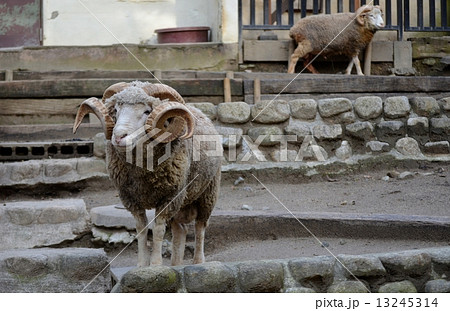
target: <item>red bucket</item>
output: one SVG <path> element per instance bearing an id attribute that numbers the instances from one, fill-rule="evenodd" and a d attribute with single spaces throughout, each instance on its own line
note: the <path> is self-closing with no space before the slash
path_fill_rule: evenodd
<path id="1" fill-rule="evenodd" d="M 155 31 L 157 34 L 157 39 L 158 43 L 184 43 L 205 42 L 209 42 L 209 35 L 210 27 L 175 27 L 177 28 L 172 28 L 156 29 Z"/>

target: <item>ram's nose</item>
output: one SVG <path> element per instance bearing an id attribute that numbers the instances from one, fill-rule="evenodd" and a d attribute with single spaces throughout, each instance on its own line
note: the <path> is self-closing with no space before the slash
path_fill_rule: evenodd
<path id="1" fill-rule="evenodd" d="M 114 141 L 117 146 L 121 146 L 125 145 L 125 139 L 127 136 L 127 134 L 123 133 L 121 134 L 115 134 L 114 137 Z"/>

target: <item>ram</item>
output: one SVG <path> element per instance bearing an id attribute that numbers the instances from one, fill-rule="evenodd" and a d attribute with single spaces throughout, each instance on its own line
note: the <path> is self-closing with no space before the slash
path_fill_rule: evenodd
<path id="1" fill-rule="evenodd" d="M 376 31 L 384 27 L 381 8 L 377 6 L 366 5 L 361 7 L 354 13 L 325 14 L 310 16 L 302 19 L 291 28 L 289 34 L 291 38 L 297 42 L 297 46 L 290 58 L 288 73 L 294 73 L 296 64 L 299 58 L 303 58 L 305 67 L 312 73 L 318 73 L 311 63 L 314 57 L 319 54 L 325 58 L 335 55 L 343 55 L 352 58 L 345 72 L 346 74 L 350 74 L 354 64 L 358 75 L 363 75 L 358 57 L 361 50 L 365 49 L 372 39 Z"/>
<path id="2" fill-rule="evenodd" d="M 173 246 L 171 261 L 172 265 L 182 265 L 187 231 L 187 224 L 195 220 L 195 239 L 194 264 L 205 262 L 204 247 L 205 229 L 218 196 L 221 172 L 221 157 L 208 151 L 223 148 L 212 142 L 206 142 L 198 152 L 197 159 L 193 155 L 193 136 L 217 135 L 215 128 L 209 119 L 197 109 L 187 106 L 179 93 L 167 85 L 145 83 L 137 81 L 130 83 L 121 82 L 113 85 L 105 90 L 102 100 L 90 98 L 83 102 L 78 110 L 74 125 L 74 134 L 81 123 L 84 116 L 89 113 L 93 113 L 101 120 L 107 141 L 107 165 L 110 177 L 118 190 L 120 198 L 126 209 L 130 211 L 136 220 L 138 247 L 138 266 L 157 265 L 162 264 L 162 244 L 167 224 L 171 226 Z M 146 215 L 146 209 L 155 209 L 155 222 L 153 226 L 153 249 L 150 257 L 150 249 L 147 244 L 148 222 Z"/>

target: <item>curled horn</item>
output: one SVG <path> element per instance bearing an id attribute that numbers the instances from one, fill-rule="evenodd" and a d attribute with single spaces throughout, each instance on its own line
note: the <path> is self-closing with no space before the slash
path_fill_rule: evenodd
<path id="1" fill-rule="evenodd" d="M 184 104 L 175 102 L 164 102 L 156 107 L 149 116 L 146 123 L 151 130 L 156 128 L 161 130 L 153 136 L 156 139 L 163 134 L 168 133 L 171 135 L 166 138 L 160 140 L 161 143 L 168 143 L 178 138 L 181 139 L 186 139 L 192 137 L 194 130 L 195 122 L 193 117 L 188 109 Z"/>
<path id="2" fill-rule="evenodd" d="M 186 139 L 192 137 L 194 130 L 195 123 L 194 118 L 186 106 L 183 98 L 176 90 L 169 86 L 162 84 L 147 84 L 142 87 L 145 92 L 150 96 L 156 97 L 162 100 L 170 100 L 167 102 L 163 102 L 154 108 L 147 120 L 146 125 L 151 129 L 160 129 L 161 131 L 154 135 L 155 139 L 167 132 L 171 135 L 159 141 L 166 143 L 178 139 Z"/>
<path id="3" fill-rule="evenodd" d="M 362 6 L 355 12 L 356 16 L 356 20 L 359 25 L 364 26 L 364 18 L 367 12 L 370 12 L 373 8 L 373 6 L 369 5 L 363 5 L 365 6 Z"/>
<path id="4" fill-rule="evenodd" d="M 104 104 L 106 100 L 111 97 L 115 94 L 121 91 L 127 87 L 128 85 L 128 83 L 124 82 L 120 82 L 110 86 L 104 91 L 102 99 L 102 100 Z"/>
<path id="5" fill-rule="evenodd" d="M 185 103 L 183 98 L 182 97 L 176 90 L 169 86 L 164 84 L 147 84 L 143 86 L 142 85 L 142 89 L 150 96 L 158 98 L 162 100 L 168 99 L 169 101 L 173 101 L 181 103 Z"/>
<path id="6" fill-rule="evenodd" d="M 73 133 L 75 134 L 81 123 L 85 115 L 89 113 L 94 113 L 99 119 L 101 123 L 104 130 L 105 136 L 107 140 L 111 140 L 112 133 L 114 126 L 114 122 L 110 115 L 109 115 L 105 106 L 101 101 L 94 97 L 93 97 L 84 101 L 80 106 L 77 113 L 73 127 Z"/>

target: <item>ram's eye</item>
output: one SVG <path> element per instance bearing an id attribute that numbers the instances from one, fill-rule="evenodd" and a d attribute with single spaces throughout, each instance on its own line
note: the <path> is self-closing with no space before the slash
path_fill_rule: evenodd
<path id="1" fill-rule="evenodd" d="M 150 110 L 146 110 L 144 113 L 144 114 L 149 115 L 151 111 Z"/>

